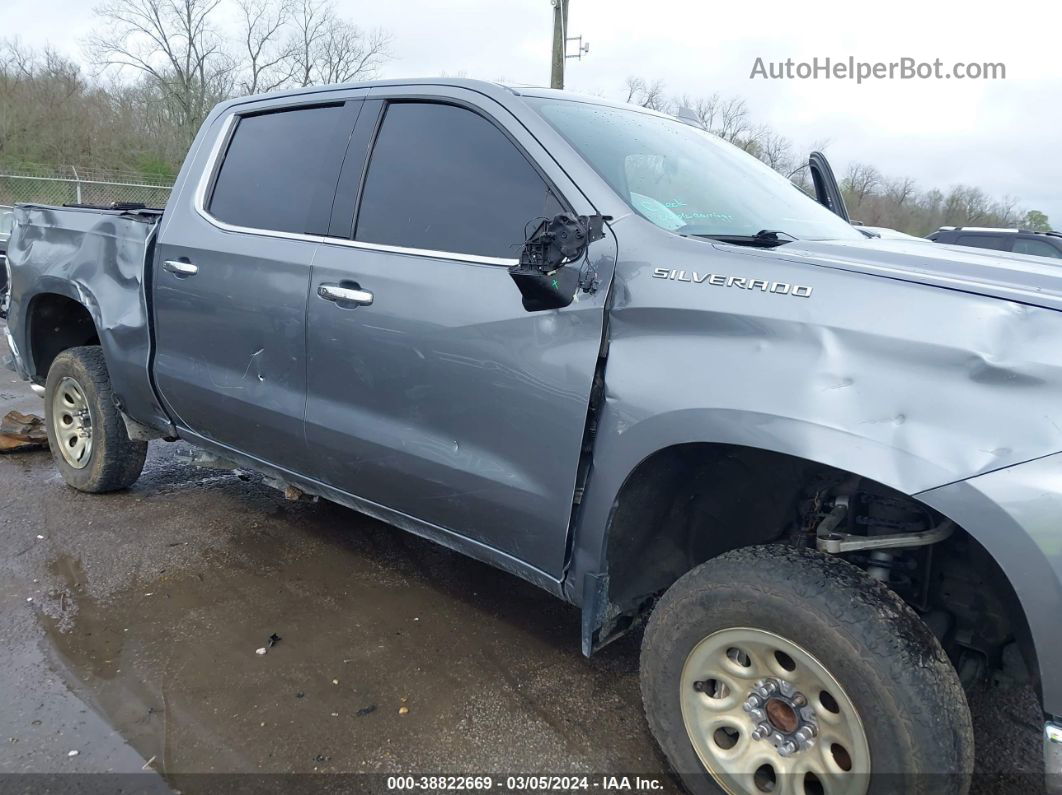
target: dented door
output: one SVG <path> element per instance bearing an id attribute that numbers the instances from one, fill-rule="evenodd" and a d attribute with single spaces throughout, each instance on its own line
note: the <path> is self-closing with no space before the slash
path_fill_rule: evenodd
<path id="1" fill-rule="evenodd" d="M 211 161 L 204 164 L 205 183 L 183 192 L 156 249 L 153 277 L 157 347 L 155 371 L 159 391 L 179 424 L 194 433 L 270 463 L 301 471 L 307 467 L 302 421 L 306 389 L 305 366 L 305 315 L 311 267 L 321 233 L 326 228 L 345 147 L 360 102 L 340 102 L 219 118 Z"/>

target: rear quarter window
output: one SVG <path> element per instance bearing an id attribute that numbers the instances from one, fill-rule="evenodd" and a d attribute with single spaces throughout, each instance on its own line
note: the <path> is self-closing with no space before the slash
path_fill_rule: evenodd
<path id="1" fill-rule="evenodd" d="M 1055 246 L 1044 240 L 1021 238 L 1014 241 L 1013 252 L 1016 253 L 1032 255 L 1051 258 L 1062 258 L 1062 252 Z"/>

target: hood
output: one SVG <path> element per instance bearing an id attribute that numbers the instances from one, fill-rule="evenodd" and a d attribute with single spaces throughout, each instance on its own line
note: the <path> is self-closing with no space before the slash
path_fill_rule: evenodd
<path id="1" fill-rule="evenodd" d="M 785 260 L 884 277 L 988 296 L 1062 311 L 1062 265 L 1040 257 L 918 241 L 865 239 L 840 241 L 796 241 L 766 252 L 757 249 L 758 254 L 767 253 Z"/>

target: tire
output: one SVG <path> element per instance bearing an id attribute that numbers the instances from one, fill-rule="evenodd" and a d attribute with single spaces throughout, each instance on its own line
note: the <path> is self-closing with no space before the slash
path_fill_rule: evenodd
<path id="1" fill-rule="evenodd" d="M 104 493 L 127 488 L 135 482 L 141 473 L 146 458 L 147 442 L 131 440 L 115 403 L 103 354 L 99 345 L 66 349 L 56 357 L 48 372 L 45 397 L 45 422 L 52 456 L 65 482 L 77 490 L 90 493 Z M 76 432 L 79 426 L 88 430 L 88 435 Z"/>
<path id="2" fill-rule="evenodd" d="M 641 653 L 641 687 L 648 723 L 668 760 L 691 792 L 934 792 L 966 792 L 973 766 L 973 739 L 970 712 L 959 679 L 940 644 L 916 613 L 888 588 L 844 560 L 813 551 L 761 545 L 737 550 L 715 558 L 685 574 L 659 600 L 645 630 Z M 793 749 L 800 731 L 805 731 L 801 748 Z M 756 739 L 753 733 L 760 725 L 767 736 Z M 758 696 L 757 704 L 745 704 L 750 693 Z M 755 693 L 758 682 L 770 689 Z"/>

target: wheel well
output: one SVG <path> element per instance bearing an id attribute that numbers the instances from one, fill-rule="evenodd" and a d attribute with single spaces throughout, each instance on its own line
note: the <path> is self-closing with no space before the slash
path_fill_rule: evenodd
<path id="1" fill-rule="evenodd" d="M 28 338 L 33 367 L 34 381 L 43 382 L 55 357 L 64 350 L 72 347 L 99 344 L 99 336 L 91 315 L 85 306 L 77 301 L 58 294 L 43 294 L 35 297 L 30 307 L 28 317 Z"/>
<path id="2" fill-rule="evenodd" d="M 624 610 L 663 590 L 696 565 L 732 549 L 774 541 L 786 533 L 789 519 L 796 515 L 796 503 L 803 489 L 820 474 L 837 472 L 795 457 L 740 446 L 698 443 L 669 447 L 648 457 L 628 477 L 614 505 L 608 536 L 606 556 L 609 568 L 610 600 Z"/>
<path id="3" fill-rule="evenodd" d="M 840 494 L 852 495 L 847 532 L 867 535 L 933 528 L 946 518 L 912 497 L 856 474 L 785 454 L 734 445 L 695 443 L 666 448 L 647 458 L 629 475 L 614 504 L 606 548 L 608 594 L 607 623 L 596 632 L 597 647 L 620 633 L 648 611 L 657 597 L 690 569 L 730 550 L 768 543 L 815 547 L 815 529 L 829 510 L 830 500 Z M 883 580 L 919 612 L 941 640 L 965 680 L 1002 673 L 1012 678 L 1036 677 L 1038 667 L 1023 609 L 1006 575 L 983 546 L 960 527 L 947 540 L 931 546 L 891 550 L 884 560 L 865 551 L 840 555 Z M 1024 670 L 1015 671 L 1014 652 L 1025 662 Z"/>

